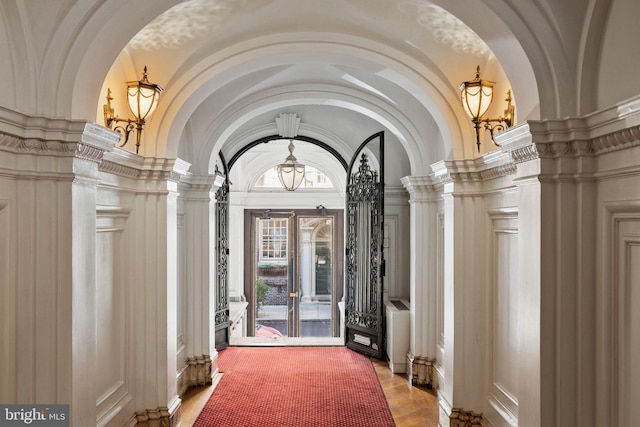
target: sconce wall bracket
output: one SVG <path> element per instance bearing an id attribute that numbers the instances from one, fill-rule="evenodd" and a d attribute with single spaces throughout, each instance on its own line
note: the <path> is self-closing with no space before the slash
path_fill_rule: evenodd
<path id="1" fill-rule="evenodd" d="M 139 153 L 140 144 L 142 131 L 145 124 L 145 119 L 155 110 L 160 93 L 163 89 L 159 86 L 148 81 L 147 72 L 147 68 L 145 65 L 141 81 L 133 81 L 127 82 L 127 99 L 130 108 L 136 119 L 121 118 L 115 114 L 114 108 L 110 105 L 113 98 L 109 87 L 106 95 L 107 102 L 103 107 L 104 120 L 105 126 L 121 134 L 121 143 L 118 147 L 122 147 L 127 144 L 131 132 L 136 128 L 136 153 Z M 115 125 L 118 123 L 124 123 L 121 125 Z"/>

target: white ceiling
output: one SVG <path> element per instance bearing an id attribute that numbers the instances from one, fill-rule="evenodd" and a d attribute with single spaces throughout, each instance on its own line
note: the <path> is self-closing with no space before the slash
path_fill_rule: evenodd
<path id="1" fill-rule="evenodd" d="M 486 77 L 499 82 L 497 90 L 506 92 L 510 85 L 500 65 L 486 44 L 471 29 L 445 10 L 424 0 L 335 0 L 313 1 L 285 0 L 192 0 L 177 5 L 156 18 L 134 36 L 118 57 L 107 77 L 103 90 L 123 80 L 129 80 L 145 66 L 149 66 L 149 79 L 165 87 L 162 102 L 167 109 L 148 120 L 151 127 L 159 125 L 154 120 L 173 124 L 157 131 L 156 138 L 180 141 L 177 155 L 192 163 L 195 171 L 211 170 L 219 149 L 228 160 L 242 145 L 274 131 L 276 118 L 282 113 L 295 112 L 302 119 L 301 130 L 321 139 L 325 133 L 344 146 L 344 157 L 371 134 L 385 129 L 390 152 L 405 169 L 400 174 L 429 173 L 428 164 L 452 155 L 454 141 L 471 132 L 471 126 L 458 124 L 465 118 L 458 100 L 458 84 L 473 77 L 476 64 L 486 70 Z"/>

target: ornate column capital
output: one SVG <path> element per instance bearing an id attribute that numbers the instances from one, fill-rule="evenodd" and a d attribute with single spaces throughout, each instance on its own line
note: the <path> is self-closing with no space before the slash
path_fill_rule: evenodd
<path id="1" fill-rule="evenodd" d="M 107 129 L 90 122 L 26 116 L 15 112 L 10 113 L 5 110 L 0 110 L 0 151 L 14 158 L 5 164 L 14 166 L 15 171 L 19 170 L 22 177 L 43 178 L 61 177 L 94 179 L 97 172 L 96 165 L 102 161 L 104 154 L 113 150 L 117 140 L 117 135 Z M 59 163 L 57 159 L 69 159 L 92 162 L 94 166 L 88 166 L 76 167 L 69 163 Z M 41 157 L 50 157 L 55 161 L 44 163 L 36 160 Z"/>
<path id="2" fill-rule="evenodd" d="M 409 192 L 410 197 L 411 201 L 422 198 L 424 195 L 432 193 L 436 191 L 436 186 L 440 183 L 435 180 L 433 176 L 407 176 L 402 178 L 401 177 L 401 182 L 406 190 Z"/>

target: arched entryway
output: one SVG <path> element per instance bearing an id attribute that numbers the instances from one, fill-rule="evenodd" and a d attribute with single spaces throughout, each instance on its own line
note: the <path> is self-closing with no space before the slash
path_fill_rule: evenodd
<path id="1" fill-rule="evenodd" d="M 299 339 L 313 338 L 315 343 L 334 345 L 352 341 L 355 348 L 381 357 L 383 350 L 382 294 L 384 267 L 382 244 L 384 201 L 383 190 L 384 132 L 378 132 L 360 144 L 347 162 L 327 144 L 309 137 L 290 140 L 304 149 L 303 138 L 314 154 L 328 152 L 334 163 L 342 169 L 340 182 L 347 181 L 346 175 L 349 170 L 349 185 L 341 189 L 332 183 L 328 175 L 336 176 L 336 171 L 320 162 L 315 165 L 330 172 L 326 175 L 318 169 L 310 168 L 305 184 L 295 192 L 283 192 L 279 184 L 270 187 L 266 182 L 275 180 L 268 175 L 274 173 L 267 162 L 253 173 L 254 177 L 243 177 L 257 194 L 257 207 L 246 197 L 236 194 L 241 201 L 236 209 L 239 215 L 217 214 L 230 220 L 229 226 L 242 215 L 242 257 L 223 259 L 225 265 L 217 270 L 227 271 L 227 263 L 244 265 L 240 300 L 246 307 L 242 334 L 227 334 L 228 342 L 254 344 L 275 343 L 312 343 Z M 229 178 L 233 176 L 233 166 L 246 154 L 251 158 L 252 150 L 274 141 L 273 150 L 289 142 L 280 135 L 253 141 L 230 155 L 231 160 L 227 165 L 222 154 L 219 159 Z M 224 289 L 217 293 L 219 299 L 226 298 L 233 292 Z M 352 325 L 359 333 L 345 333 L 345 314 L 347 326 Z M 233 196 L 225 195 L 224 207 L 233 205 Z M 217 337 L 217 345 L 220 349 L 227 343 Z M 216 306 L 224 305 L 226 301 L 218 300 Z M 343 300 L 345 289 L 345 274 L 347 299 Z M 252 156 L 263 158 L 258 151 Z M 345 259 L 345 237 L 348 245 Z M 348 224 L 344 226 L 345 211 Z"/>

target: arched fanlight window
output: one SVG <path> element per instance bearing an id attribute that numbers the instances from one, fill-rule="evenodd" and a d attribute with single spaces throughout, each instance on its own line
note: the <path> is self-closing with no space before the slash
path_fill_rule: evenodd
<path id="1" fill-rule="evenodd" d="M 334 188 L 333 184 L 327 175 L 315 168 L 307 165 L 304 179 L 298 188 L 303 189 L 327 189 Z M 278 177 L 277 167 L 268 170 L 259 177 L 253 188 L 260 189 L 282 189 L 282 185 Z"/>

